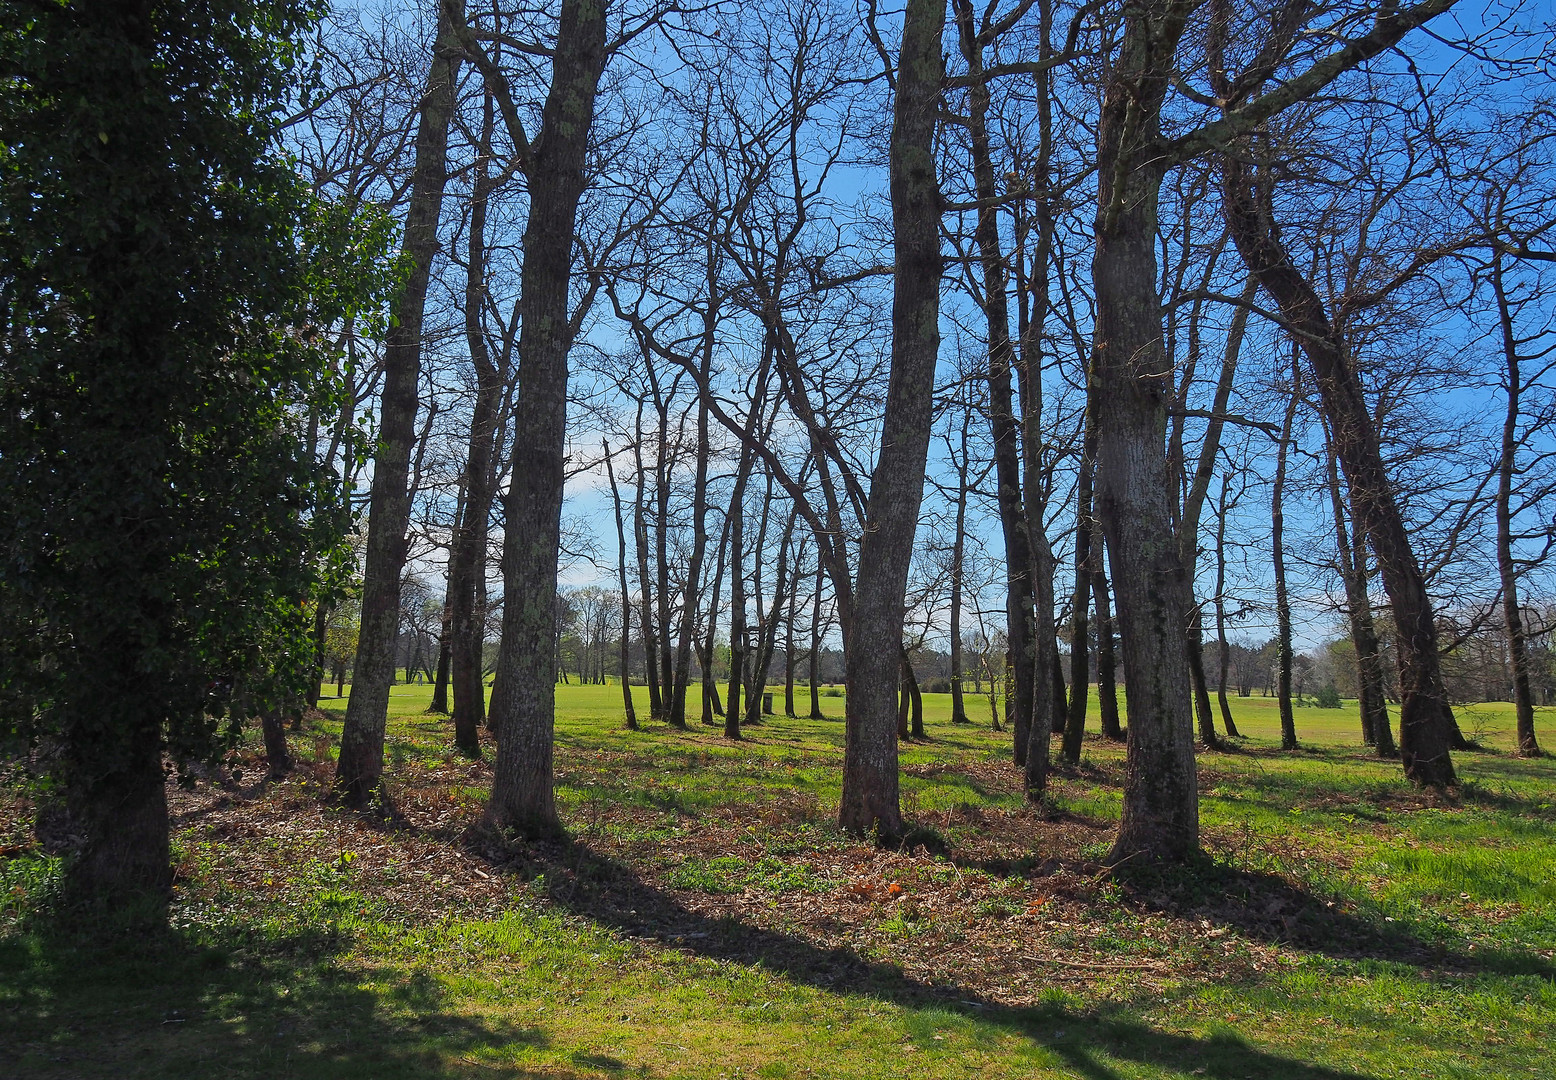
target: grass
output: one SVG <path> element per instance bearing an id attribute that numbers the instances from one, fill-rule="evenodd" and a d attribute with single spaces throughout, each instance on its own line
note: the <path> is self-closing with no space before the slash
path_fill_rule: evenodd
<path id="1" fill-rule="evenodd" d="M 773 717 L 732 744 L 714 728 L 622 730 L 619 686 L 558 688 L 557 789 L 571 843 L 494 848 L 468 834 L 490 785 L 490 767 L 454 755 L 447 719 L 426 714 L 429 687 L 397 686 L 392 697 L 389 788 L 402 817 L 391 824 L 323 809 L 343 703 L 330 699 L 293 743 L 304 763 L 289 781 L 265 785 L 253 747 L 233 759 L 237 773 L 173 795 L 178 883 L 165 929 L 154 932 L 108 912 L 82 922 L 54 899 L 59 863 L 29 842 L 33 785 L 19 772 L 0 779 L 0 1077 L 955 1077 L 1218 1078 L 1547 1077 L 1556 1036 L 1556 763 L 1512 758 L 1508 707 L 1479 706 L 1460 723 L 1489 749 L 1456 757 L 1464 784 L 1453 799 L 1431 798 L 1404 785 L 1397 765 L 1364 754 L 1354 708 L 1297 710 L 1302 752 L 1281 754 L 1273 700 L 1233 699 L 1244 741 L 1200 759 L 1204 863 L 1168 874 L 1099 866 L 1119 813 L 1122 748 L 1090 736 L 1081 770 L 1056 776 L 1048 811 L 1023 806 L 1005 735 L 949 723 L 949 697 L 926 694 L 929 740 L 903 747 L 903 805 L 925 845 L 880 852 L 835 830 L 843 724 Z"/>

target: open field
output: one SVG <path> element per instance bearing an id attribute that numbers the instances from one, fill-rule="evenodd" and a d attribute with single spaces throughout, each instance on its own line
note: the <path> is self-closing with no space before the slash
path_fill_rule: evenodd
<path id="1" fill-rule="evenodd" d="M 58 866 L 30 846 L 31 785 L 9 774 L 0 810 L 0 1077 L 1191 1077 L 1333 1080 L 1385 1077 L 1549 1077 L 1556 1036 L 1556 763 L 1512 758 L 1508 706 L 1461 710 L 1461 725 L 1489 749 L 1457 757 L 1464 789 L 1448 802 L 1410 790 L 1395 764 L 1365 757 L 1353 708 L 1298 710 L 1301 753 L 1279 754 L 1274 700 L 1234 698 L 1242 748 L 1200 757 L 1205 863 L 1174 874 L 1100 867 L 1118 813 L 1122 747 L 1090 737 L 1079 773 L 1055 778 L 1055 809 L 1045 816 L 1022 804 L 1006 736 L 987 731 L 987 698 L 968 699 L 975 726 L 949 726 L 949 697 L 925 695 L 930 740 L 903 748 L 903 808 L 918 828 L 906 850 L 880 851 L 836 832 L 842 723 L 772 718 L 735 744 L 706 728 L 621 730 L 619 687 L 558 687 L 558 792 L 573 842 L 498 849 L 466 835 L 479 813 L 491 769 L 453 756 L 447 719 L 424 714 L 430 687 L 395 688 L 388 775 L 400 819 L 385 823 L 322 808 L 342 702 L 331 699 L 293 740 L 303 764 L 288 781 L 266 785 L 252 747 L 234 761 L 239 771 L 173 794 L 179 882 L 166 933 L 152 936 L 106 916 L 91 936 L 63 933 L 48 904 Z M 1556 709 L 1539 716 L 1548 744 L 1556 740 Z"/>

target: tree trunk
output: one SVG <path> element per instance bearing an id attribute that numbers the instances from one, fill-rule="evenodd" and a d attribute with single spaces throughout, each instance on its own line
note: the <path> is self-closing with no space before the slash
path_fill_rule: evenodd
<path id="1" fill-rule="evenodd" d="M 1098 408 L 1098 513 L 1108 546 L 1118 604 L 1129 711 L 1122 817 L 1109 862 L 1141 857 L 1183 862 L 1198 852 L 1198 810 L 1194 734 L 1185 639 L 1189 593 L 1174 533 L 1174 481 L 1164 451 L 1172 371 L 1163 341 L 1155 246 L 1159 192 L 1165 166 L 1160 159 L 1160 111 L 1174 52 L 1191 4 L 1152 4 L 1146 12 L 1126 13 L 1123 38 L 1106 83 L 1098 129 L 1099 199 L 1093 267 L 1097 314 L 1090 393 Z"/>
<path id="2" fill-rule="evenodd" d="M 812 607 L 811 626 L 811 646 L 808 661 L 808 678 L 811 702 L 810 719 L 825 719 L 820 702 L 819 667 L 822 635 L 821 610 L 824 576 L 824 562 L 818 549 L 818 562 Z"/>
<path id="3" fill-rule="evenodd" d="M 1502 256 L 1499 251 L 1495 257 L 1491 278 L 1498 309 L 1505 365 L 1506 410 L 1498 468 L 1498 489 L 1496 498 L 1497 558 L 1501 582 L 1505 632 L 1509 651 L 1516 718 L 1517 751 L 1521 756 L 1534 757 L 1541 754 L 1535 731 L 1527 644 L 1520 603 L 1518 575 L 1513 548 L 1512 487 L 1517 468 L 1518 432 L 1521 391 L 1520 353 L 1512 317 L 1512 308 L 1504 285 Z"/>
<path id="4" fill-rule="evenodd" d="M 1085 729 L 1090 678 L 1088 614 L 1091 602 L 1093 507 L 1093 488 L 1095 444 L 1094 424 L 1088 411 L 1082 454 L 1077 478 L 1074 577 L 1072 600 L 1070 694 L 1061 751 L 1063 761 L 1072 768 L 1079 765 Z"/>
<path id="5" fill-rule="evenodd" d="M 785 660 L 784 664 L 785 684 L 785 716 L 791 718 L 796 717 L 795 698 L 796 668 L 794 626 L 799 606 L 799 591 L 798 584 L 804 553 L 803 536 L 795 558 L 794 583 L 790 590 L 787 613 L 784 621 L 785 631 Z"/>
<path id="6" fill-rule="evenodd" d="M 1225 603 L 1224 598 L 1226 573 L 1225 550 L 1225 528 L 1228 509 L 1227 499 L 1229 480 L 1223 476 L 1218 506 L 1216 541 L 1216 564 L 1215 597 L 1216 627 L 1219 657 L 1218 704 L 1226 736 L 1241 737 L 1228 705 L 1227 687 L 1230 663 L 1230 652 L 1225 630 Z"/>
<path id="7" fill-rule="evenodd" d="M 650 717 L 660 719 L 664 713 L 664 701 L 658 671 L 656 643 L 657 636 L 653 620 L 653 604 L 648 563 L 648 532 L 644 512 L 646 471 L 643 464 L 642 405 L 640 401 L 635 424 L 633 447 L 635 470 L 634 529 L 640 590 L 639 609 L 646 680 L 649 692 Z"/>
<path id="8" fill-rule="evenodd" d="M 1224 203 L 1230 230 L 1246 264 L 1278 306 L 1312 366 L 1337 455 L 1349 486 L 1354 508 L 1376 554 L 1399 634 L 1397 659 L 1401 694 L 1400 748 L 1406 774 L 1416 784 L 1440 787 L 1456 782 L 1450 751 L 1449 711 L 1440 671 L 1435 618 L 1422 573 L 1384 467 L 1375 429 L 1360 380 L 1351 361 L 1343 335 L 1331 321 L 1316 291 L 1297 269 L 1283 245 L 1271 213 L 1269 184 L 1261 191 L 1248 165 L 1230 154 L 1224 158 Z"/>
<path id="9" fill-rule="evenodd" d="M 505 376 L 492 361 L 482 318 L 486 297 L 486 225 L 489 196 L 494 185 L 487 174 L 493 116 L 491 91 L 484 97 L 482 137 L 473 190 L 468 241 L 464 320 L 466 342 L 476 376 L 476 392 L 471 414 L 464 479 L 465 507 L 452 543 L 450 570 L 453 641 L 451 658 L 456 746 L 469 757 L 480 757 L 479 730 L 486 718 L 484 667 L 485 622 L 482 609 L 485 598 L 487 538 L 495 485 L 495 443 Z"/>
<path id="10" fill-rule="evenodd" d="M 380 399 L 378 439 L 370 497 L 359 638 L 333 788 L 337 802 L 358 808 L 382 797 L 381 782 L 389 693 L 395 677 L 401 575 L 406 553 L 410 507 L 409 472 L 418 402 L 423 317 L 433 261 L 438 249 L 437 229 L 447 175 L 448 128 L 454 112 L 462 49 L 452 18 L 463 18 L 463 0 L 449 0 L 439 8 L 437 36 L 421 103 L 414 170 L 403 245 L 410 271 L 384 344 L 384 383 Z"/>
<path id="11" fill-rule="evenodd" d="M 309 709 L 317 708 L 318 700 L 321 695 L 326 673 L 325 645 L 331 606 L 320 602 L 316 607 L 313 620 L 312 639 L 315 659 L 314 676 L 310 683 L 306 703 Z"/>
<path id="12" fill-rule="evenodd" d="M 697 602 L 707 544 L 706 518 L 708 510 L 709 414 L 706 396 L 699 391 L 696 458 L 693 495 L 693 543 L 688 565 L 675 662 L 673 695 L 669 712 L 670 724 L 684 729 L 686 725 L 686 705 L 693 640 L 696 634 Z M 708 386 L 715 347 L 716 309 L 715 261 L 709 257 L 709 304 L 704 316 L 704 329 L 699 388 Z M 712 718 L 705 706 L 703 720 Z"/>
<path id="13" fill-rule="evenodd" d="M 70 887 L 82 896 L 120 898 L 138 895 L 165 896 L 171 884 L 169 821 L 160 740 L 155 727 L 148 727 L 149 737 L 135 742 L 118 738 L 111 764 L 99 745 L 92 748 L 99 761 L 83 761 L 74 753 L 65 795 L 71 819 L 85 837 L 85 844 L 67 869 Z"/>
<path id="14" fill-rule="evenodd" d="M 447 715 L 450 711 L 449 707 L 450 655 L 451 651 L 449 605 L 445 602 L 438 647 L 436 667 L 433 683 L 433 692 L 428 712 Z"/>
<path id="15" fill-rule="evenodd" d="M 622 629 L 620 641 L 620 674 L 624 705 L 625 726 L 629 730 L 639 730 L 631 689 L 630 674 L 630 645 L 631 605 L 629 597 L 626 559 L 625 530 L 619 490 L 614 473 L 611 452 L 608 445 L 602 444 L 603 453 L 612 497 L 612 504 L 618 539 L 618 583 L 621 591 L 622 611 Z"/>
<path id="16" fill-rule="evenodd" d="M 1031 281 L 1026 278 L 1028 263 L 1024 253 L 1026 225 L 1018 204 L 1016 283 L 1020 345 L 1017 369 L 1021 399 L 1023 488 L 1027 538 L 1030 545 L 1035 618 L 1033 624 L 1033 707 L 1023 782 L 1028 800 L 1040 800 L 1045 795 L 1051 734 L 1063 731 L 1067 709 L 1057 641 L 1054 588 L 1055 559 L 1046 534 L 1046 497 L 1048 478 L 1043 458 L 1042 354 L 1049 299 L 1049 276 L 1055 226 L 1052 203 L 1045 197 L 1036 201 L 1037 243 L 1031 263 Z M 1054 143 L 1049 70 L 1037 73 L 1038 149 L 1036 171 L 1040 184 L 1048 184 Z M 1039 0 L 1039 56 L 1052 57 L 1053 6 L 1050 0 Z"/>
<path id="17" fill-rule="evenodd" d="M 1294 417 L 1299 399 L 1299 373 L 1293 356 L 1292 380 L 1278 448 L 1277 465 L 1271 497 L 1272 553 L 1277 621 L 1277 680 L 1282 750 L 1298 750 L 1291 693 L 1293 664 L 1291 612 L 1286 579 L 1284 540 L 1284 490 Z"/>
<path id="18" fill-rule="evenodd" d="M 1098 654 L 1097 658 L 1100 725 L 1103 736 L 1111 741 L 1124 741 L 1125 735 L 1121 724 L 1116 681 L 1115 636 L 1101 527 L 1099 521 L 1094 528 L 1091 543 L 1092 558 L 1095 568 L 1092 575 L 1092 587 L 1097 625 Z"/>
<path id="19" fill-rule="evenodd" d="M 839 823 L 845 830 L 889 843 L 902 835 L 893 700 L 905 610 L 905 592 L 926 469 L 939 341 L 939 290 L 943 267 L 940 239 L 941 199 L 935 172 L 934 142 L 944 70 L 940 45 L 945 16 L 944 0 L 906 0 L 889 151 L 894 256 L 891 364 L 878 459 L 873 473 L 860 552 L 856 596 L 847 627 L 846 740 Z"/>
<path id="20" fill-rule="evenodd" d="M 767 616 L 762 626 L 753 673 L 753 712 L 765 699 L 765 689 L 768 675 L 776 649 L 778 628 L 782 619 L 782 614 L 794 585 L 790 571 L 790 554 L 795 526 L 798 519 L 798 508 L 792 510 L 780 539 L 778 562 L 773 595 Z"/>
<path id="21" fill-rule="evenodd" d="M 491 797 L 484 819 L 489 826 L 535 834 L 560 832 L 553 794 L 554 691 L 549 663 L 555 625 L 567 410 L 568 354 L 574 334 L 568 303 L 577 206 L 585 186 L 584 165 L 598 84 L 605 62 L 605 4 L 599 0 L 563 0 L 553 61 L 553 75 L 529 172 L 530 210 L 524 238 L 524 263 L 521 280 L 520 384 L 524 390 L 517 400 L 512 480 L 506 503 L 504 627 L 497 678 L 511 684 L 503 699 L 512 712 L 499 719 L 499 742 Z"/>
<path id="22" fill-rule="evenodd" d="M 984 45 L 978 40 L 971 0 L 954 0 L 959 43 L 973 83 L 969 91 L 969 129 L 976 196 L 980 202 L 975 235 L 979 251 L 983 290 L 981 299 L 988 353 L 989 416 L 996 486 L 996 499 L 1005 550 L 1007 639 L 1011 650 L 1015 688 L 1013 715 L 1013 758 L 1018 765 L 1025 765 L 1031 734 L 1037 659 L 1032 544 L 1022 498 L 1019 430 L 1013 406 L 1012 371 L 1016 354 L 1010 335 L 1007 267 L 1001 248 L 998 223 L 998 193 L 987 125 L 990 91 L 982 77 Z"/>
<path id="23" fill-rule="evenodd" d="M 276 708 L 266 708 L 260 713 L 262 735 L 266 751 L 268 774 L 271 779 L 279 779 L 293 770 L 294 763 L 288 749 L 285 726 L 280 710 Z"/>
<path id="24" fill-rule="evenodd" d="M 706 726 L 716 726 L 715 716 L 723 713 L 719 698 L 714 668 L 714 659 L 716 652 L 716 635 L 720 605 L 720 593 L 724 574 L 731 518 L 726 514 L 717 552 L 716 564 L 710 583 L 711 600 L 709 604 L 706 633 L 700 662 L 703 694 L 702 713 L 702 723 Z"/>
<path id="25" fill-rule="evenodd" d="M 743 686 L 747 634 L 743 539 L 745 487 L 751 463 L 750 454 L 742 453 L 742 467 L 738 473 L 729 511 L 729 536 L 731 600 L 730 629 L 730 672 L 725 704 L 725 738 L 741 739 L 741 698 Z"/>
<path id="26" fill-rule="evenodd" d="M 1341 574 L 1347 597 L 1348 618 L 1356 656 L 1359 706 L 1364 744 L 1373 746 L 1378 757 L 1397 757 L 1383 686 L 1383 666 L 1376 632 L 1373 624 L 1367 579 L 1365 541 L 1359 534 L 1353 543 L 1347 522 L 1336 458 L 1331 440 L 1328 449 L 1328 476 Z"/>
<path id="27" fill-rule="evenodd" d="M 655 459 L 655 550 L 657 574 L 658 635 L 659 663 L 662 704 L 662 718 L 673 726 L 684 727 L 684 709 L 679 724 L 672 714 L 676 693 L 676 680 L 671 639 L 671 587 L 668 551 L 670 480 L 670 469 L 668 437 L 668 401 L 655 401 L 658 418 L 658 435 Z"/>
<path id="28" fill-rule="evenodd" d="M 963 607 L 966 518 L 968 495 L 969 450 L 968 441 L 972 409 L 967 407 L 962 412 L 960 457 L 956 462 L 958 482 L 952 550 L 950 610 L 950 683 L 952 699 L 951 723 L 961 725 L 971 723 L 966 714 L 962 683 L 963 675 L 963 661 L 961 616 Z"/>

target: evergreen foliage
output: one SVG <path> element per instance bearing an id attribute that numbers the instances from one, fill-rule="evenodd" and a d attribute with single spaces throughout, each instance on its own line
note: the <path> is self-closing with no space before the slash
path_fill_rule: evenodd
<path id="1" fill-rule="evenodd" d="M 92 887 L 159 887 L 167 878 L 163 753 L 182 763 L 218 753 L 234 729 L 233 694 L 259 705 L 302 689 L 313 667 L 309 606 L 339 580 L 348 502 L 337 475 L 319 465 L 310 430 L 343 409 L 340 328 L 370 315 L 392 279 L 388 222 L 356 208 L 319 203 L 279 151 L 276 136 L 300 85 L 304 35 L 321 13 L 313 4 L 291 0 L 222 0 L 201 4 L 2 3 L 0 11 L 0 482 L 7 504 L 0 529 L 0 724 L 53 748 L 70 807 L 86 840 L 77 875 Z"/>

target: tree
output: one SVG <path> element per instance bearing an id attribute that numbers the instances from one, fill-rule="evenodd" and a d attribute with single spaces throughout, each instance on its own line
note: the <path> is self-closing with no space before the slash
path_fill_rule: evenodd
<path id="1" fill-rule="evenodd" d="M 385 345 L 385 379 L 380 398 L 378 440 L 372 483 L 361 601 L 361 631 L 334 782 L 335 797 L 345 805 L 361 807 L 380 797 L 389 692 L 394 680 L 401 574 L 406 558 L 410 505 L 409 477 L 417 411 L 423 324 L 432 263 L 438 249 L 437 229 L 447 177 L 448 136 L 463 57 L 455 26 L 463 22 L 462 2 L 439 6 L 436 38 L 429 64 L 416 141 L 416 162 L 404 236 L 408 278 L 395 306 L 395 318 Z"/>
<path id="2" fill-rule="evenodd" d="M 939 288 L 943 262 L 940 241 L 941 200 L 932 148 L 944 71 L 940 43 L 945 20 L 945 0 L 909 0 L 905 11 L 889 155 L 895 265 L 891 372 L 882 426 L 880 454 L 872 474 L 854 606 L 847 641 L 846 745 L 839 820 L 843 829 L 888 840 L 901 834 L 895 704 L 907 577 L 920 505 L 932 421 L 931 402 L 939 343 Z"/>
<path id="3" fill-rule="evenodd" d="M 312 610 L 342 567 L 345 494 L 335 472 L 318 467 L 306 417 L 338 414 L 342 403 L 331 342 L 341 324 L 367 315 L 392 278 L 383 227 L 349 208 L 318 203 L 278 150 L 277 135 L 297 86 L 303 39 L 317 14 L 310 4 L 229 0 L 203 5 L 2 5 L 1 27 L 0 272 L 0 481 L 8 506 L 0 526 L 0 692 L 5 726 L 53 743 L 68 807 L 86 840 L 69 871 L 75 885 L 94 893 L 161 892 L 171 882 L 164 754 L 180 766 L 216 755 L 236 735 L 235 697 L 262 711 L 302 699 L 314 677 Z"/>
<path id="4" fill-rule="evenodd" d="M 554 685 L 550 661 L 561 537 L 569 352 L 577 330 L 568 303 L 578 204 L 585 187 L 584 167 L 599 81 L 607 59 L 605 0 L 563 0 L 552 58 L 552 79 L 535 145 L 528 147 L 515 117 L 509 118 L 509 133 L 528 160 L 531 206 L 524 239 L 519 379 L 523 389 L 516 409 L 511 483 L 505 502 L 503 632 L 497 674 L 501 692 L 494 692 L 493 710 L 499 741 L 491 798 L 484 819 L 488 825 L 541 834 L 560 832 L 553 792 Z"/>

